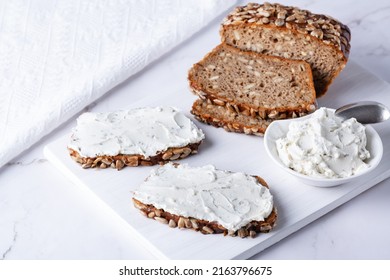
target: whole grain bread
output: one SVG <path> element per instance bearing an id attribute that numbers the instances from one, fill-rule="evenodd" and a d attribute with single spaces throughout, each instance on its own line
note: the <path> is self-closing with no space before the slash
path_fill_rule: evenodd
<path id="1" fill-rule="evenodd" d="M 191 113 L 200 121 L 217 127 L 221 127 L 230 132 L 244 133 L 250 135 L 263 136 L 267 127 L 272 121 L 272 119 L 263 119 L 258 116 L 245 115 L 241 113 L 236 111 L 233 107 L 225 107 L 218 105 L 214 104 L 211 100 L 203 100 L 198 99 L 194 103 L 192 107 Z"/>
<path id="2" fill-rule="evenodd" d="M 196 154 L 198 152 L 198 148 L 201 142 L 196 143 L 192 143 L 184 147 L 172 147 L 160 152 L 154 156 L 146 158 L 142 155 L 133 155 L 119 154 L 114 156 L 106 155 L 99 156 L 93 157 L 83 157 L 76 151 L 74 149 L 68 148 L 69 153 L 72 159 L 81 165 L 84 169 L 91 168 L 98 168 L 103 169 L 111 167 L 120 170 L 126 167 L 149 166 L 159 164 L 163 164 L 175 160 L 183 159 L 192 154 Z"/>
<path id="3" fill-rule="evenodd" d="M 315 111 L 316 97 L 311 70 L 309 64 L 303 61 L 299 61 L 265 55 L 250 51 L 243 51 L 223 43 L 215 48 L 189 70 L 188 78 L 190 89 L 202 99 L 209 99 L 222 106 L 228 105 L 238 107 L 239 111 L 247 111 L 251 114 L 257 115 L 264 119 L 277 114 L 283 114 L 287 116 Z"/>
<path id="4" fill-rule="evenodd" d="M 229 230 L 216 222 L 199 219 L 191 217 L 187 217 L 176 215 L 158 208 L 151 204 L 146 204 L 138 200 L 133 197 L 132 200 L 135 207 L 140 210 L 141 214 L 148 218 L 153 219 L 169 226 L 169 227 L 183 229 L 191 229 L 206 234 L 218 234 L 222 233 L 223 235 L 236 236 L 243 238 L 248 237 L 254 237 L 259 233 L 267 233 L 276 226 L 277 216 L 277 208 L 274 206 L 271 213 L 262 221 L 251 221 L 246 225 L 235 231 Z M 268 188 L 268 186 L 264 179 L 258 176 L 252 176 L 257 180 L 258 184 Z"/>
<path id="5" fill-rule="evenodd" d="M 132 199 L 135 207 L 140 210 L 141 214 L 149 218 L 154 219 L 173 228 L 177 227 L 180 229 L 184 228 L 198 231 L 204 234 L 220 234 L 232 236 L 238 236 L 242 238 L 249 237 L 255 237 L 259 233 L 267 233 L 273 229 L 276 223 L 277 217 L 277 212 L 275 207 L 271 214 L 263 221 L 254 221 L 236 231 L 231 232 L 222 226 L 216 223 L 204 220 L 194 219 L 196 218 L 175 215 L 161 209 L 158 209 L 150 204 L 145 204 L 133 198 Z"/>
<path id="6" fill-rule="evenodd" d="M 144 107 L 103 113 L 99 112 L 87 112 L 80 115 L 77 119 L 77 124 L 73 129 L 67 148 L 72 159 L 79 163 L 84 168 L 106 168 L 111 167 L 119 170 L 125 167 L 147 166 L 166 163 L 166 162 L 181 159 L 197 152 L 199 146 L 204 138 L 203 132 L 188 118 L 178 109 L 171 107 Z"/>
<path id="7" fill-rule="evenodd" d="M 267 3 L 262 4 L 250 3 L 245 6 L 236 7 L 224 20 L 221 26 L 220 33 L 223 42 L 243 50 L 249 50 L 264 54 L 299 60 L 307 61 L 312 69 L 317 96 L 323 95 L 333 80 L 346 65 L 350 50 L 350 43 L 351 33 L 349 27 L 330 17 L 293 7 Z"/>

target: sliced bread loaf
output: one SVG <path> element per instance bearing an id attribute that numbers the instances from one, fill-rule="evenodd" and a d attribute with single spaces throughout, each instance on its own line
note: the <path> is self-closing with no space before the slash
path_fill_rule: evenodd
<path id="1" fill-rule="evenodd" d="M 199 62 L 193 65 L 189 72 L 188 78 L 191 90 L 202 99 L 210 99 L 216 104 L 225 106 L 226 104 L 237 107 L 239 111 L 248 111 L 265 119 L 277 113 L 284 113 L 288 116 L 294 114 L 305 113 L 315 111 L 316 97 L 310 66 L 305 62 L 264 55 L 250 51 L 243 51 L 222 43 L 215 48 Z"/>
<path id="2" fill-rule="evenodd" d="M 172 227 L 191 229 L 206 234 L 222 233 L 226 235 L 244 237 L 255 237 L 257 233 L 270 231 L 275 225 L 277 218 L 277 211 L 271 194 L 266 183 L 262 178 L 245 174 L 240 172 L 234 172 L 219 170 L 210 165 L 198 167 L 168 163 L 163 166 L 153 170 L 151 174 L 134 193 L 133 198 L 134 206 L 140 210 L 143 215 Z"/>
<path id="3" fill-rule="evenodd" d="M 261 4 L 250 3 L 245 6 L 237 7 L 226 17 L 221 26 L 220 33 L 223 42 L 243 50 L 250 50 L 269 55 L 278 56 L 286 58 L 307 61 L 310 65 L 312 69 L 317 96 L 321 96 L 326 92 L 329 85 L 345 66 L 349 55 L 351 34 L 349 28 L 340 22 L 328 16 L 313 13 L 293 7 L 267 3 Z"/>

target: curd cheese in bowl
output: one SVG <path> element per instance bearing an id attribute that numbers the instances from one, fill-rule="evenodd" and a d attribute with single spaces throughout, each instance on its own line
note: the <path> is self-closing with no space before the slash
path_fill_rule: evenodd
<path id="1" fill-rule="evenodd" d="M 333 186 L 348 182 L 374 169 L 380 162 L 383 152 L 383 146 L 380 138 L 376 131 L 369 125 L 365 126 L 359 123 L 353 118 L 344 121 L 336 116 L 333 109 L 321 108 L 312 114 L 298 119 L 291 119 L 272 122 L 266 131 L 264 138 L 265 148 L 270 157 L 280 166 L 288 172 L 294 175 L 307 184 L 324 187 Z"/>
<path id="2" fill-rule="evenodd" d="M 370 153 L 366 148 L 367 141 L 365 131 L 365 127 L 353 118 L 343 121 L 335 115 L 333 111 L 325 108 L 320 108 L 307 119 L 302 121 L 295 121 L 290 123 L 286 137 L 276 140 L 276 147 L 281 161 L 288 167 L 300 173 L 314 177 L 337 178 L 341 178 L 348 177 L 366 169 L 368 166 L 364 161 L 370 157 Z"/>

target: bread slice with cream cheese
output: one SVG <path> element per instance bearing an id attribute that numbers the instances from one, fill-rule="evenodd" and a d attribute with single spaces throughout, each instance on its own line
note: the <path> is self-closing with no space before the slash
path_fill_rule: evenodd
<path id="1" fill-rule="evenodd" d="M 133 194 L 133 204 L 143 215 L 174 228 L 191 229 L 206 234 L 214 234 L 221 233 L 225 235 L 244 237 L 254 237 L 259 233 L 269 232 L 275 225 L 277 218 L 277 214 L 272 195 L 266 183 L 261 177 L 248 175 L 241 172 L 234 172 L 219 170 L 210 165 L 199 167 L 193 167 L 183 164 L 168 163 L 154 170 Z"/>
<path id="2" fill-rule="evenodd" d="M 81 164 L 83 168 L 103 168 L 112 167 L 119 170 L 127 166 L 148 166 L 184 158 L 197 152 L 199 146 L 205 137 L 202 131 L 187 117 L 177 109 L 169 107 L 145 107 L 106 113 L 84 113 L 77 120 L 77 125 L 73 130 L 68 148 L 71 158 Z"/>

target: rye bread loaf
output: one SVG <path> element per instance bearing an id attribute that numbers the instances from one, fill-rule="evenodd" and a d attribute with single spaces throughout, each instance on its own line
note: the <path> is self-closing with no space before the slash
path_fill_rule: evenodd
<path id="1" fill-rule="evenodd" d="M 230 132 L 243 133 L 251 135 L 263 136 L 267 127 L 272 121 L 272 119 L 263 119 L 257 115 L 255 116 L 245 115 L 237 111 L 231 106 L 226 107 L 213 104 L 211 100 L 203 100 L 198 99 L 194 103 L 192 107 L 191 113 L 200 121 L 213 126 L 217 127 L 221 127 Z"/>
<path id="2" fill-rule="evenodd" d="M 132 199 L 135 207 L 140 210 L 141 214 L 173 228 L 190 229 L 206 234 L 216 234 L 220 233 L 224 235 L 244 237 L 254 237 L 259 233 L 267 233 L 276 226 L 277 211 L 267 184 L 261 177 L 248 175 L 243 173 L 218 170 L 212 166 L 194 167 L 169 163 L 151 172 L 151 174 L 133 195 Z M 206 219 L 213 216 L 214 220 Z M 162 208 L 156 205 L 163 205 Z"/>
<path id="3" fill-rule="evenodd" d="M 293 7 L 267 3 L 262 4 L 250 3 L 245 6 L 236 7 L 224 20 L 221 26 L 220 33 L 223 42 L 243 50 L 251 50 L 259 53 L 292 59 L 308 61 L 312 69 L 317 97 L 323 95 L 333 80 L 346 65 L 350 50 L 350 42 L 351 34 L 348 27 L 337 20 L 330 17 Z"/>
<path id="4" fill-rule="evenodd" d="M 293 114 L 307 113 L 315 110 L 316 96 L 309 64 L 303 61 L 299 61 L 265 55 L 250 51 L 243 51 L 223 43 L 216 47 L 199 62 L 193 65 L 188 74 L 190 89 L 202 99 L 209 99 L 221 106 L 227 105 L 237 107 L 240 112 L 246 111 L 253 115 L 257 115 L 264 119 L 273 117 L 281 113 L 290 118 Z"/>

